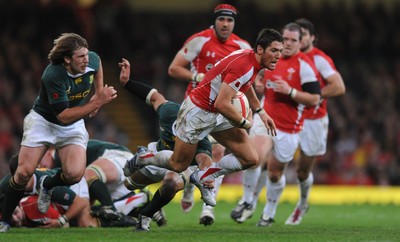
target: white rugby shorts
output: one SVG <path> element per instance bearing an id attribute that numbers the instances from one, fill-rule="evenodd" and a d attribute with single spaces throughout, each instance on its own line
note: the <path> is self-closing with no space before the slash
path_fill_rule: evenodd
<path id="1" fill-rule="evenodd" d="M 228 121 L 228 120 L 219 113 L 210 112 L 200 108 L 193 104 L 189 97 L 187 97 L 182 104 L 180 109 L 178 115 L 176 122 L 176 136 L 184 142 L 190 144 L 195 144 L 206 137 L 210 132 L 215 132 L 224 130 L 229 129 L 233 127 Z"/>
<path id="2" fill-rule="evenodd" d="M 86 149 L 89 137 L 88 133 L 85 127 L 84 119 L 79 120 L 72 124 L 68 126 L 62 126 L 49 122 L 40 115 L 33 110 L 31 110 L 29 114 L 25 117 L 24 122 L 24 128 L 23 137 L 21 142 L 21 146 L 34 147 L 54 145 L 57 149 L 58 148 L 71 144 L 80 145 Z"/>
<path id="3" fill-rule="evenodd" d="M 308 156 L 315 156 L 324 155 L 326 152 L 328 133 L 329 119 L 327 114 L 325 117 L 318 119 L 304 119 L 303 129 L 300 133 L 300 147 L 304 154 Z"/>
<path id="4" fill-rule="evenodd" d="M 283 163 L 290 162 L 294 157 L 294 155 L 298 147 L 299 143 L 299 133 L 287 133 L 277 129 L 277 136 L 271 136 L 273 141 L 273 151 L 272 149 L 273 154 L 277 160 Z M 253 125 L 249 132 L 250 137 L 259 136 L 270 136 L 267 129 L 258 114 L 253 115 Z"/>

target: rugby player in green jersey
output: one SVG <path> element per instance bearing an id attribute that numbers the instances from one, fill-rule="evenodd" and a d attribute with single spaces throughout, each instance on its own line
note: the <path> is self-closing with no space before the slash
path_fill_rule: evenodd
<path id="1" fill-rule="evenodd" d="M 180 174 L 166 169 L 150 165 L 137 170 L 129 166 L 130 162 L 124 167 L 124 171 L 127 178 L 127 187 L 133 190 L 142 188 L 150 184 L 162 181 L 162 185 L 156 192 L 151 202 L 143 207 L 140 211 L 139 221 L 136 230 L 143 231 L 148 231 L 150 227 L 150 222 L 153 215 L 172 200 L 178 191 L 183 190 L 184 186 L 194 181 L 189 177 L 198 166 L 202 170 L 212 165 L 211 152 L 211 142 L 206 138 L 199 142 L 194 160 L 193 160 L 190 168 Z M 175 136 L 173 130 L 173 124 L 176 120 L 180 105 L 177 103 L 166 100 L 164 96 L 155 89 L 143 83 L 135 81 L 129 79 L 130 75 L 130 62 L 123 58 L 119 65 L 121 69 L 120 76 L 120 83 L 127 90 L 153 108 L 157 113 L 159 118 L 160 132 L 160 138 L 157 142 L 153 142 L 148 145 L 148 149 L 153 151 L 168 150 L 173 150 L 175 145 Z M 213 192 L 214 182 L 212 181 L 204 184 L 195 184 L 200 190 L 202 194 L 202 198 L 205 202 L 214 199 Z M 143 149 L 144 147 L 138 148 Z"/>
<path id="2" fill-rule="evenodd" d="M 18 226 L 53 228 L 70 226 L 87 227 L 124 227 L 136 225 L 136 220 L 126 216 L 124 216 L 118 220 L 108 218 L 104 216 L 94 216 L 91 212 L 89 201 L 89 194 L 86 180 L 82 178 L 81 181 L 71 186 L 56 186 L 52 194 L 51 199 L 52 204 L 46 213 L 42 213 L 38 210 L 37 205 L 38 199 L 36 185 L 40 178 L 47 175 L 54 175 L 60 168 L 49 169 L 43 168 L 39 168 L 35 170 L 24 191 L 24 197 L 14 211 L 12 219 L 12 226 Z M 14 174 L 18 164 L 18 155 L 14 155 L 10 160 L 10 167 L 11 173 L 0 181 L 0 202 L 4 198 L 6 191 L 9 178 Z"/>
<path id="3" fill-rule="evenodd" d="M 92 206 L 92 213 L 98 217 L 101 216 L 116 220 L 124 218 L 124 215 L 137 216 L 136 210 L 150 200 L 151 195 L 149 191 L 143 191 L 139 193 L 135 193 L 125 187 L 125 177 L 123 168 L 127 160 L 133 158 L 132 152 L 125 146 L 111 142 L 93 139 L 88 142 L 86 155 L 87 167 L 84 176 L 88 184 L 89 195 L 92 203 L 97 200 L 101 206 Z M 58 154 L 52 149 L 49 150 L 42 160 L 39 166 L 51 169 L 55 167 L 61 167 L 61 163 Z M 166 219 L 161 209 L 153 215 L 153 219 L 160 226 L 165 225 Z"/>
<path id="4" fill-rule="evenodd" d="M 48 56 L 50 63 L 43 72 L 41 89 L 31 111 L 24 119 L 24 129 L 19 156 L 18 167 L 14 176 L 10 177 L 8 184 L 7 195 L 2 205 L 2 219 L 0 223 L 0 232 L 6 232 L 9 228 L 13 211 L 23 196 L 25 187 L 33 174 L 38 164 L 50 145 L 55 145 L 62 162 L 62 169 L 53 176 L 43 176 L 38 183 L 39 193 L 38 209 L 45 214 L 50 204 L 51 192 L 55 186 L 71 185 L 80 181 L 84 174 L 86 166 L 86 149 L 88 137 L 83 118 L 95 115 L 102 106 L 116 98 L 116 89 L 103 84 L 103 71 L 100 58 L 95 52 L 89 51 L 87 41 L 79 35 L 72 33 L 65 33 L 53 41 L 54 45 Z M 91 90 L 93 84 L 95 88 L 95 92 L 88 102 L 84 102 Z"/>

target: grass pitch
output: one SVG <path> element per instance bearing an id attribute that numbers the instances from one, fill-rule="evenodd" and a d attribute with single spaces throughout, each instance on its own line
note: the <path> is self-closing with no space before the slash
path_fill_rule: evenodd
<path id="1" fill-rule="evenodd" d="M 166 227 L 159 227 L 153 222 L 150 232 L 133 232 L 132 228 L 97 228 L 41 229 L 29 229 L 25 228 L 13 229 L 0 235 L 0 242 L 18 242 L 35 241 L 68 242 L 87 241 L 104 242 L 139 241 L 180 241 L 184 242 L 193 241 L 208 241 L 228 242 L 238 241 L 242 242 L 261 241 L 400 241 L 400 207 L 395 205 L 339 205 L 335 206 L 321 205 L 312 205 L 300 226 L 288 226 L 283 224 L 294 208 L 294 204 L 284 203 L 279 205 L 275 219 L 276 223 L 271 227 L 256 227 L 255 225 L 260 217 L 264 204 L 259 204 L 254 216 L 243 224 L 236 224 L 230 217 L 230 212 L 235 203 L 219 202 L 216 207 L 216 220 L 213 225 L 205 227 L 199 224 L 199 216 L 201 209 L 201 205 L 198 201 L 191 212 L 187 213 L 182 212 L 178 203 L 171 203 L 165 207 L 168 223 Z"/>

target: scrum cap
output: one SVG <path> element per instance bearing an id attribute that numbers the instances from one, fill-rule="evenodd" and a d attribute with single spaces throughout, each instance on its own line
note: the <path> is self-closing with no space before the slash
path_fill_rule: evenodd
<path id="1" fill-rule="evenodd" d="M 233 6 L 229 4 L 220 4 L 214 8 L 214 15 L 215 19 L 216 19 L 221 16 L 224 16 L 231 17 L 234 19 L 236 19 L 237 13 L 237 9 Z"/>

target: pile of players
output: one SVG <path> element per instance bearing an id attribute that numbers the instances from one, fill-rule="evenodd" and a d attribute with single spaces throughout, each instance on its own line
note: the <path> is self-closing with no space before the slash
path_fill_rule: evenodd
<path id="1" fill-rule="evenodd" d="M 253 48 L 244 40 L 232 33 L 238 12 L 231 4 L 220 4 L 213 10 L 214 26 L 189 37 L 171 63 L 168 71 L 172 78 L 190 81 L 182 104 L 169 101 L 155 89 L 143 83 L 131 80 L 131 63 L 124 58 L 120 63 L 120 83 L 128 91 L 151 107 L 159 115 L 160 139 L 143 147 L 139 147 L 135 155 L 125 146 L 89 138 L 82 118 L 95 115 L 102 106 L 116 99 L 117 93 L 114 88 L 103 84 L 103 71 L 100 58 L 95 52 L 89 51 L 87 41 L 75 33 L 65 33 L 55 40 L 53 49 L 49 53 L 50 64 L 43 73 L 41 91 L 31 111 L 24 120 L 24 132 L 20 153 L 9 161 L 11 174 L 2 180 L 0 189 L 1 211 L 0 232 L 6 232 L 11 225 L 22 226 L 62 227 L 69 226 L 100 227 L 113 226 L 117 227 L 132 226 L 141 231 L 149 231 L 152 219 L 160 226 L 167 222 L 161 208 L 172 200 L 178 191 L 183 190 L 182 208 L 186 213 L 194 206 L 193 192 L 196 187 L 200 190 L 204 204 L 199 224 L 210 225 L 215 221 L 214 209 L 217 193 L 224 175 L 244 170 L 244 196 L 231 214 L 232 219 L 240 223 L 252 216 L 262 187 L 266 184 L 268 201 L 257 226 L 272 226 L 280 197 L 286 184 L 284 173 L 287 164 L 292 161 L 299 146 L 302 154 L 298 164 L 298 174 L 301 196 L 300 200 L 286 224 L 298 225 L 308 209 L 308 197 L 313 181 L 311 170 L 316 157 L 325 154 L 328 128 L 327 98 L 344 94 L 345 88 L 341 77 L 330 58 L 314 46 L 315 30 L 311 22 L 304 19 L 285 25 L 280 32 L 267 28 L 260 30 Z M 248 117 L 242 117 L 234 108 L 231 101 L 239 91 L 245 94 L 253 111 Z M 145 187 L 158 181 L 161 185 L 151 198 Z M 85 99 L 93 83 L 95 88 L 94 94 L 87 103 Z M 36 169 L 38 164 L 47 171 Z"/>

